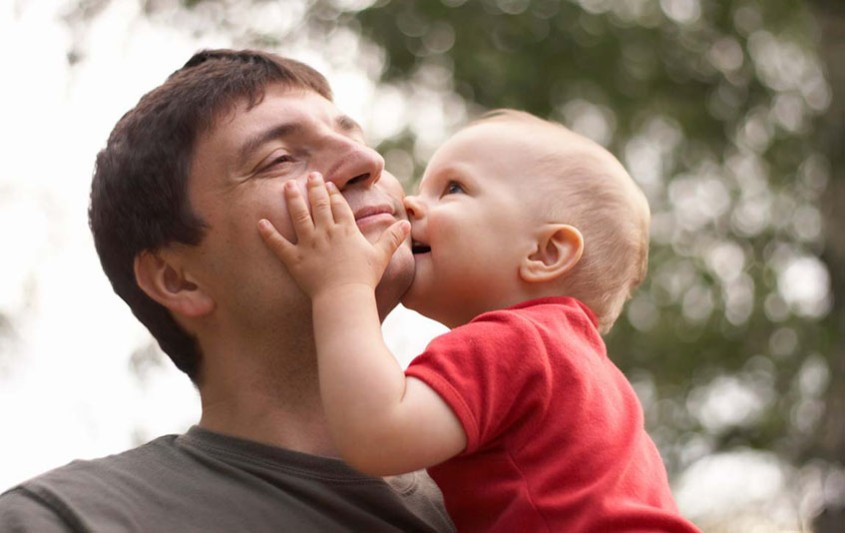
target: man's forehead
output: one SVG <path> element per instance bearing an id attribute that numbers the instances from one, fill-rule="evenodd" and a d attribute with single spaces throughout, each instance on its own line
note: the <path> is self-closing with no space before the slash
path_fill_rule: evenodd
<path id="1" fill-rule="evenodd" d="M 298 124 L 303 128 L 313 125 L 324 124 L 348 132 L 362 132 L 361 126 L 349 116 L 341 112 L 334 103 L 316 92 L 306 89 L 272 85 L 265 90 L 264 95 L 258 102 L 252 105 L 246 98 L 239 99 L 217 122 L 212 128 L 210 133 L 227 132 L 235 133 L 258 130 L 283 123 Z M 235 131 L 230 130 L 233 126 L 237 127 Z"/>
<path id="2" fill-rule="evenodd" d="M 284 114 L 291 117 L 307 117 L 329 116 L 340 113 L 332 102 L 312 90 L 275 85 L 271 85 L 264 89 L 263 93 L 256 98 L 252 99 L 247 95 L 235 98 L 230 105 L 218 111 L 211 130 L 224 129 L 239 121 L 252 121 L 258 119 L 265 115 Z"/>
<path id="3" fill-rule="evenodd" d="M 262 98 L 252 105 L 247 97 L 241 98 L 219 114 L 209 129 L 199 135 L 193 157 L 195 164 L 204 165 L 214 160 L 230 169 L 239 168 L 257 148 L 275 139 L 294 139 L 308 135 L 325 127 L 357 137 L 364 137 L 362 129 L 356 121 L 341 112 L 332 101 L 309 89 L 293 88 L 277 84 L 266 87 Z"/>

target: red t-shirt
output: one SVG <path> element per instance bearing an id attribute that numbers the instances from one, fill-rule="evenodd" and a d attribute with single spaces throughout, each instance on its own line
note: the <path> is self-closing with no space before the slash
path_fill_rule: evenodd
<path id="1" fill-rule="evenodd" d="M 671 493 L 662 459 L 644 428 L 642 409 L 629 381 L 608 358 L 592 311 L 573 298 L 544 298 L 480 315 L 471 322 L 433 340 L 422 354 L 414 359 L 405 373 L 424 381 L 448 403 L 462 423 L 468 439 L 466 451 L 428 471 L 444 492 L 445 504 L 459 531 L 482 532 L 566 532 L 699 531 L 680 515 Z"/>

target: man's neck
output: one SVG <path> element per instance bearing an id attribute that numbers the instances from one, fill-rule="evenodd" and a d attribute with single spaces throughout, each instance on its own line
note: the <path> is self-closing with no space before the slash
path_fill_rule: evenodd
<path id="1" fill-rule="evenodd" d="M 205 429 L 219 433 L 307 454 L 334 457 L 338 455 L 333 445 L 321 410 L 310 415 L 304 412 L 296 413 L 275 408 L 253 410 L 234 407 L 230 405 L 218 404 L 208 406 L 204 404 L 202 416 L 199 425 Z"/>
<path id="2" fill-rule="evenodd" d="M 303 365 L 299 368 L 280 368 L 278 358 L 275 365 L 268 363 L 269 359 L 258 361 L 243 357 L 219 368 L 209 368 L 200 387 L 202 414 L 199 425 L 207 430 L 313 455 L 337 456 L 328 431 L 321 403 L 316 369 L 313 364 Z"/>

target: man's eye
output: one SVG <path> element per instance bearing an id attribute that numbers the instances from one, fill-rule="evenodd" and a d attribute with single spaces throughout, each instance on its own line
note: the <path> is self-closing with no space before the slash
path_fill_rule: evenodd
<path id="1" fill-rule="evenodd" d="M 276 170 L 278 166 L 286 165 L 290 163 L 294 162 L 294 157 L 288 154 L 284 154 L 269 159 L 268 161 L 261 169 L 262 172 Z"/>
<path id="2" fill-rule="evenodd" d="M 463 188 L 459 183 L 454 181 L 450 181 L 447 185 L 445 189 L 445 194 L 462 194 L 465 192 Z"/>
<path id="3" fill-rule="evenodd" d="M 268 166 L 271 167 L 278 164 L 287 163 L 293 161 L 293 157 L 289 155 L 285 154 L 287 155 L 282 155 L 273 159 Z"/>

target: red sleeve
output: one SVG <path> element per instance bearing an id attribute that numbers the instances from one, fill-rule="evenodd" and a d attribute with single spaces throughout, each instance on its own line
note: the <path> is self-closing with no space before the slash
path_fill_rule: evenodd
<path id="1" fill-rule="evenodd" d="M 506 430 L 515 425 L 531 425 L 545 409 L 550 395 L 550 370 L 546 352 L 537 330 L 517 314 L 506 311 L 496 311 L 482 315 L 471 322 L 433 340 L 422 354 L 413 360 L 406 371 L 406 375 L 420 379 L 425 382 L 445 400 L 463 425 L 468 441 L 465 453 L 473 452 L 494 440 Z"/>

